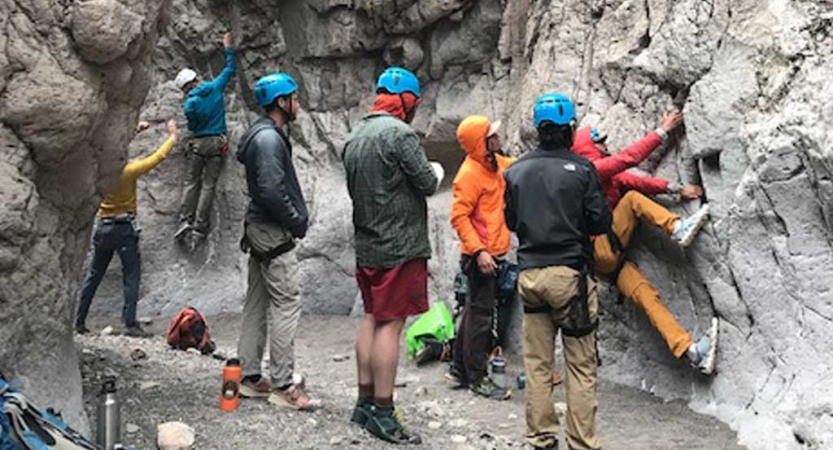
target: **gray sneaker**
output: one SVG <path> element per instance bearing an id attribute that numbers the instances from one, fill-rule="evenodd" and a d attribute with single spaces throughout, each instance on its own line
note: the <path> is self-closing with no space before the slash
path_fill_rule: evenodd
<path id="1" fill-rule="evenodd" d="M 700 209 L 692 215 L 681 220 L 677 228 L 671 235 L 671 239 L 675 241 L 683 247 L 689 246 L 693 241 L 697 233 L 702 227 L 708 216 L 709 208 L 709 204 L 705 204 L 700 207 Z"/>

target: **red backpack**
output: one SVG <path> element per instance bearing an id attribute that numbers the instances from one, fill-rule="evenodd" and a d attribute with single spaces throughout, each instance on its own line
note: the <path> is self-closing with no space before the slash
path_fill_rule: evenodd
<path id="1" fill-rule="evenodd" d="M 204 354 L 209 354 L 213 353 L 215 349 L 215 345 L 210 339 L 208 326 L 204 316 L 195 309 L 191 307 L 185 307 L 170 321 L 167 331 L 167 342 L 171 347 L 183 350 L 190 348 L 196 348 Z"/>

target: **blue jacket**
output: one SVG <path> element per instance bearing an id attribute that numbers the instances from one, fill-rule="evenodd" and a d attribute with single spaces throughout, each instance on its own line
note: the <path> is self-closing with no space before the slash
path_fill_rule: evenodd
<path id="1" fill-rule="evenodd" d="M 188 123 L 188 129 L 196 136 L 222 135 L 226 133 L 225 108 L 223 92 L 234 73 L 236 66 L 233 49 L 225 49 L 226 59 L 225 66 L 218 76 L 213 80 L 203 82 L 189 92 L 183 107 Z"/>

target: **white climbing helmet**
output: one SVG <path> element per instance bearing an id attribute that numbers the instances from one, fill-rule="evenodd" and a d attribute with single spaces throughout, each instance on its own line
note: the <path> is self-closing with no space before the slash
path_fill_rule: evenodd
<path id="1" fill-rule="evenodd" d="M 179 89 L 183 89 L 186 85 L 197 78 L 197 74 L 194 70 L 187 68 L 183 68 L 177 75 L 175 79 L 175 83 Z"/>

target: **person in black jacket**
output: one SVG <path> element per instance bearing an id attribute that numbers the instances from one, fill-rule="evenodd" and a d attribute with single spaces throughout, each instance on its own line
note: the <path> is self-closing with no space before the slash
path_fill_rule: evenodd
<path id="1" fill-rule="evenodd" d="M 268 397 L 268 401 L 281 407 L 304 410 L 313 409 L 316 405 L 301 386 L 294 383 L 294 340 L 300 313 L 300 302 L 297 276 L 298 262 L 294 249 L 295 241 L 305 236 L 308 224 L 308 213 L 291 158 L 292 148 L 284 127 L 294 120 L 298 111 L 297 85 L 290 75 L 278 73 L 261 78 L 254 89 L 257 103 L 264 108 L 267 114 L 252 125 L 241 138 L 237 158 L 246 167 L 246 177 L 250 199 L 245 221 L 245 232 L 240 246 L 250 253 L 248 269 L 248 287 L 244 305 L 238 354 L 242 362 L 242 381 L 239 395 L 246 397 Z M 261 363 L 267 335 L 267 318 L 270 341 L 270 381 L 261 376 Z"/>
<path id="2" fill-rule="evenodd" d="M 525 392 L 527 431 L 526 442 L 537 449 L 556 449 L 558 444 L 559 423 L 552 403 L 554 339 L 561 328 L 567 369 L 567 442 L 569 448 L 595 450 L 601 447 L 595 431 L 597 361 L 595 332 L 598 307 L 595 283 L 588 273 L 592 255 L 591 236 L 604 234 L 610 229 L 612 218 L 598 175 L 590 161 L 570 152 L 575 129 L 575 108 L 568 98 L 560 94 L 547 94 L 537 100 L 534 111 L 534 122 L 539 138 L 539 147 L 523 156 L 505 172 L 505 217 L 508 228 L 516 233 L 519 239 L 518 260 L 521 272 L 518 282 L 518 290 L 524 304 L 524 362 L 529 384 Z"/>

